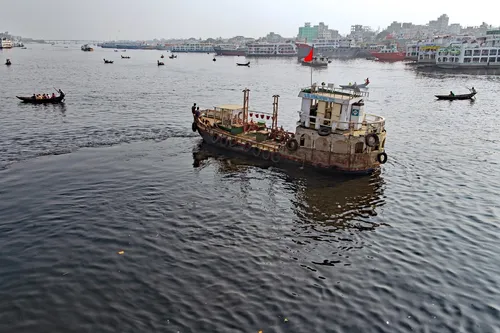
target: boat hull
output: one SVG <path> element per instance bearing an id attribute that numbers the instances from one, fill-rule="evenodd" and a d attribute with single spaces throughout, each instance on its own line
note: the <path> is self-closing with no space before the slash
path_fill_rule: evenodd
<path id="1" fill-rule="evenodd" d="M 202 138 L 204 142 L 221 150 L 241 154 L 255 159 L 262 160 L 277 166 L 302 168 L 306 167 L 334 173 L 338 173 L 358 175 L 364 175 L 369 174 L 376 170 L 380 167 L 380 163 L 376 162 L 378 154 L 384 151 L 374 152 L 370 154 L 335 154 L 334 160 L 329 163 L 312 162 L 305 157 L 302 152 L 289 153 L 284 146 L 272 154 L 264 154 L 262 150 L 261 154 L 256 154 L 254 148 L 258 143 L 250 149 L 242 143 L 231 144 L 230 141 L 231 136 L 227 134 L 228 141 L 224 142 L 221 138 L 220 132 L 216 132 L 212 129 L 198 121 L 195 121 L 196 125 L 196 130 Z M 218 134 L 218 139 L 214 139 L 214 133 Z M 315 152 L 319 155 L 322 152 Z"/>
<path id="2" fill-rule="evenodd" d="M 404 53 L 400 52 L 385 53 L 379 52 L 371 52 L 371 55 L 375 57 L 381 61 L 401 61 L 405 60 L 406 55 Z"/>
<path id="3" fill-rule="evenodd" d="M 31 97 L 25 97 L 15 96 L 24 103 L 37 104 L 58 104 L 63 102 L 65 96 L 63 95 L 64 96 L 59 96 L 53 99 L 34 99 Z"/>
<path id="4" fill-rule="evenodd" d="M 313 52 L 313 56 L 322 56 L 331 59 L 347 59 L 364 58 L 371 55 L 366 51 L 358 47 L 344 47 L 330 48 L 326 48 L 316 47 Z M 297 55 L 299 59 L 306 57 L 309 53 L 311 49 L 311 46 L 307 44 L 303 44 L 297 43 Z"/>
<path id="5" fill-rule="evenodd" d="M 368 84 L 358 84 L 354 85 L 341 85 L 339 86 L 343 89 L 348 89 L 363 88 L 367 88 Z"/>
<path id="6" fill-rule="evenodd" d="M 221 48 L 216 46 L 215 48 L 214 46 L 214 50 L 217 56 L 245 56 L 246 54 L 246 50 L 242 49 L 233 49 L 229 50 Z"/>
<path id="7" fill-rule="evenodd" d="M 471 93 L 469 94 L 464 94 L 451 96 L 449 95 L 435 95 L 436 98 L 440 100 L 466 100 L 473 99 L 476 94 L 477 93 Z"/>

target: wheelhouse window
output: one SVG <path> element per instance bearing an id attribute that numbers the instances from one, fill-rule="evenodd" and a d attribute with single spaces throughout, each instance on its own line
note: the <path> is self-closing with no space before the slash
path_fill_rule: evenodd
<path id="1" fill-rule="evenodd" d="M 477 63 L 475 62 L 479 62 L 479 58 L 475 57 L 474 57 L 472 61 L 472 62 Z"/>
<path id="2" fill-rule="evenodd" d="M 489 60 L 489 62 L 496 62 L 496 58 L 494 57 L 490 57 Z"/>
<path id="3" fill-rule="evenodd" d="M 481 58 L 480 62 L 483 63 L 487 63 L 488 62 L 488 58 L 484 57 L 482 58 Z"/>
<path id="4" fill-rule="evenodd" d="M 489 53 L 489 55 L 497 55 L 497 50 L 495 49 L 491 49 Z"/>
<path id="5" fill-rule="evenodd" d="M 472 56 L 472 50 L 466 50 L 464 55 L 467 56 Z"/>
<path id="6" fill-rule="evenodd" d="M 481 55 L 484 55 L 482 56 L 487 55 L 488 55 L 488 50 L 482 50 Z"/>
<path id="7" fill-rule="evenodd" d="M 480 50 L 474 50 L 474 56 L 479 56 L 480 54 Z"/>

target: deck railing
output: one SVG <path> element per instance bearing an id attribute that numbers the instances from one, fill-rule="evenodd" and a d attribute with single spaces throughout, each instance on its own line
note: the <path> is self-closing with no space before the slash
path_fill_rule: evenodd
<path id="1" fill-rule="evenodd" d="M 370 92 L 361 89 L 365 88 L 360 88 L 357 90 L 355 90 L 355 86 L 353 84 L 352 88 L 347 88 L 345 89 L 341 87 L 329 86 L 312 86 L 306 87 L 301 89 L 301 92 L 314 94 L 315 93 L 327 94 L 334 98 L 337 96 L 349 97 L 351 99 L 359 97 L 368 97 Z"/>
<path id="2" fill-rule="evenodd" d="M 350 131 L 350 133 L 364 131 L 365 134 L 372 133 L 379 133 L 383 131 L 385 127 L 385 118 L 377 115 L 369 114 L 365 114 L 365 119 L 361 123 L 353 122 L 352 121 L 348 122 L 337 121 L 321 117 L 308 115 L 301 111 L 298 111 L 301 119 L 297 123 L 297 124 L 305 127 L 305 121 L 302 120 L 302 116 L 310 119 L 308 120 L 314 120 L 314 124 L 317 129 L 324 127 L 332 127 L 335 123 L 335 128 L 331 128 L 333 132 L 337 129 L 341 131 Z M 346 129 L 337 128 L 343 124 Z M 358 125 L 359 129 L 355 129 Z"/>

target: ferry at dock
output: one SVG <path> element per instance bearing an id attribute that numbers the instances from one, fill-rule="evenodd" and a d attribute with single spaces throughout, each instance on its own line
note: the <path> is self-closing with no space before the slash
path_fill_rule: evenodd
<path id="1" fill-rule="evenodd" d="M 470 42 L 465 41 L 460 44 L 455 44 L 444 48 L 440 48 L 436 57 L 436 65 L 438 68 L 449 69 L 500 69 L 500 29 L 495 30 L 490 30 L 486 32 L 486 35 Z"/>
<path id="2" fill-rule="evenodd" d="M 183 43 L 185 44 L 181 44 L 174 46 L 171 50 L 171 52 L 186 53 L 214 53 L 214 48 L 213 44 L 209 43 Z"/>
<path id="3" fill-rule="evenodd" d="M 312 43 L 298 42 L 296 44 L 298 51 L 298 58 L 301 59 L 308 55 L 311 49 L 314 48 L 313 55 L 320 54 L 329 58 L 351 59 L 369 56 L 367 52 L 358 47 L 353 39 L 314 39 Z"/>
<path id="4" fill-rule="evenodd" d="M 246 46 L 242 46 L 231 44 L 222 44 L 214 46 L 214 50 L 217 56 L 245 56 L 247 51 L 247 47 Z"/>
<path id="5" fill-rule="evenodd" d="M 294 132 L 289 132 L 278 126 L 278 113 L 279 95 L 273 95 L 273 112 L 253 111 L 249 109 L 249 89 L 243 90 L 243 104 L 223 105 L 198 112 L 194 115 L 192 130 L 199 133 L 205 142 L 222 149 L 243 154 L 266 161 L 274 165 L 292 166 L 301 168 L 306 167 L 335 172 L 362 174 L 371 173 L 387 161 L 385 150 L 386 134 L 384 117 L 365 113 L 365 102 L 368 97 L 368 92 L 357 89 L 344 90 L 331 84 L 325 85 L 320 86 L 314 85 L 300 90 L 301 105 L 298 122 Z"/>
<path id="6" fill-rule="evenodd" d="M 13 44 L 12 41 L 6 38 L 2 38 L 0 44 L 0 49 L 8 49 L 13 48 Z"/>
<path id="7" fill-rule="evenodd" d="M 297 48 L 295 44 L 291 43 L 275 43 L 259 42 L 247 44 L 247 48 L 246 57 L 284 57 L 297 56 Z"/>
<path id="8" fill-rule="evenodd" d="M 381 61 L 401 61 L 405 59 L 406 55 L 404 52 L 399 51 L 396 44 L 390 44 L 389 46 L 385 46 L 380 49 L 376 51 L 370 51 L 371 55 L 375 57 Z"/>

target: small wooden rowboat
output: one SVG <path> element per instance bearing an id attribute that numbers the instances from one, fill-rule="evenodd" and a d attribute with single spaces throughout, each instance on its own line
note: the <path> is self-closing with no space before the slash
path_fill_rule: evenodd
<path id="1" fill-rule="evenodd" d="M 248 66 L 249 68 L 250 64 L 250 61 L 246 62 L 248 63 L 237 63 L 237 66 Z"/>
<path id="2" fill-rule="evenodd" d="M 25 103 L 38 104 L 58 104 L 64 101 L 65 95 L 60 89 L 59 91 L 60 95 L 55 98 L 41 99 L 37 99 L 32 97 L 26 97 L 16 96 L 18 99 Z"/>
<path id="3" fill-rule="evenodd" d="M 436 98 L 440 100 L 468 100 L 473 99 L 477 92 L 472 92 L 474 93 L 455 95 L 435 95 Z"/>

